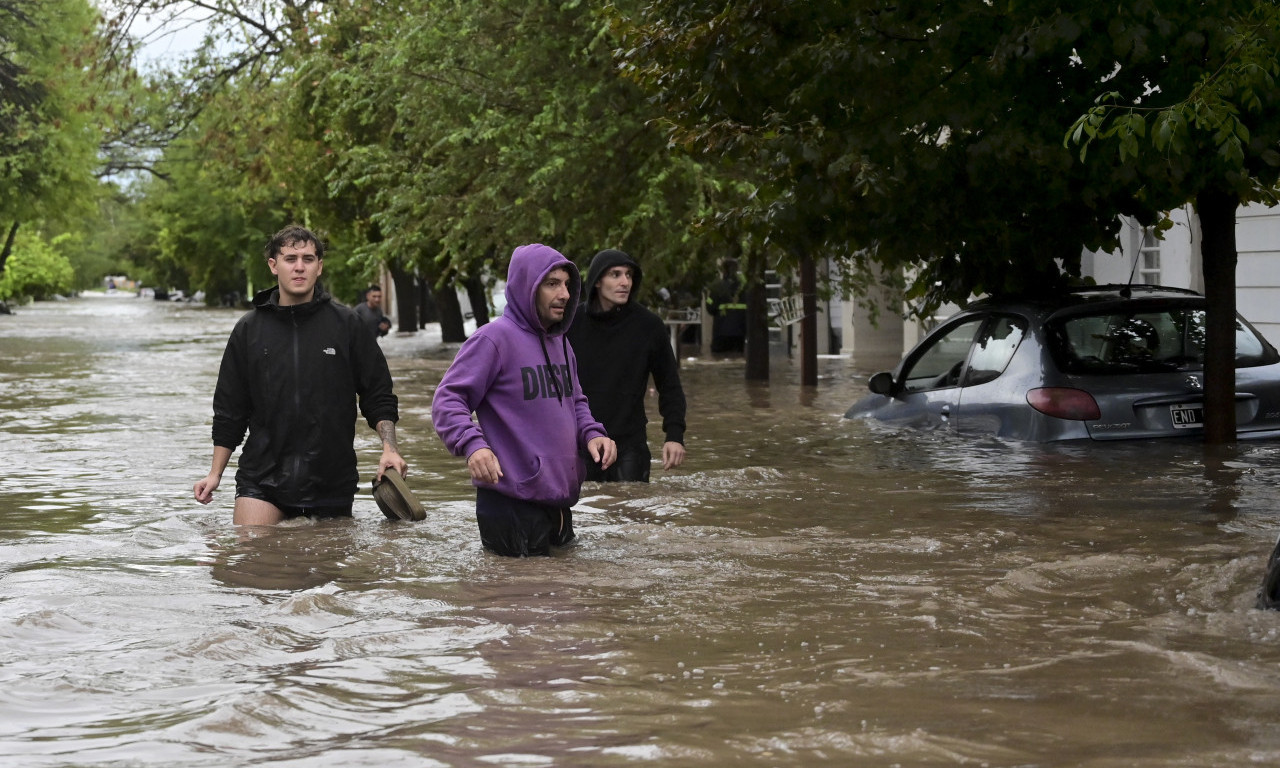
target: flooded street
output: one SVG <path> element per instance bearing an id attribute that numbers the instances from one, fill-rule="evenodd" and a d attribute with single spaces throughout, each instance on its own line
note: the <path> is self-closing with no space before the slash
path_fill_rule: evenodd
<path id="1" fill-rule="evenodd" d="M 430 394 L 455 352 L 423 335 L 383 339 L 401 403 L 399 434 L 412 488 L 429 510 L 425 523 L 388 522 L 367 491 L 380 446 L 363 422 L 357 430 L 363 485 L 352 520 L 286 526 L 251 535 L 230 525 L 235 460 L 208 508 L 192 500 L 191 485 L 209 470 L 212 393 L 223 345 L 239 312 L 113 296 L 29 305 L 0 320 L 0 763 L 11 766 L 678 766 L 1213 766 L 1280 763 L 1280 613 L 1253 609 L 1266 558 L 1280 528 L 1280 442 L 1247 443 L 1214 464 L 1197 443 L 1041 446 L 892 431 L 840 418 L 870 374 L 841 359 L 823 360 L 820 387 L 804 390 L 792 365 L 777 359 L 769 386 L 744 384 L 742 362 L 686 361 L 682 372 L 690 406 L 687 464 L 644 485 L 587 485 L 573 518 L 580 542 L 551 558 L 505 559 L 481 551 L 464 461 L 447 455 L 430 425 Z"/>

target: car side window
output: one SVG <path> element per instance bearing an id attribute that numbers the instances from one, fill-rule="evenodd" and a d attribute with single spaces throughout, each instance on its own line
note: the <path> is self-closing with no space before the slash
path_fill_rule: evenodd
<path id="1" fill-rule="evenodd" d="M 975 342 L 964 381 L 964 386 L 972 386 L 989 382 L 997 378 L 1005 369 L 1013 356 L 1025 334 L 1026 322 L 1020 318 L 1009 316 L 1000 316 L 991 319 Z"/>
<path id="2" fill-rule="evenodd" d="M 934 337 L 929 345 L 910 364 L 903 377 L 904 391 L 913 392 L 957 386 L 975 337 L 983 324 L 985 317 L 973 317 L 953 326 L 940 335 Z"/>

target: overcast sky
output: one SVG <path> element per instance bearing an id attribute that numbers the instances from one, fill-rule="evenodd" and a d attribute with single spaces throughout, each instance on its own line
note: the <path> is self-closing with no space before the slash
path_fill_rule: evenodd
<path id="1" fill-rule="evenodd" d="M 160 67 L 176 64 L 180 59 L 196 49 L 202 41 L 206 30 L 202 19 L 209 15 L 209 11 L 188 6 L 179 15 L 169 11 L 147 17 L 140 15 L 135 18 L 129 32 L 132 37 L 142 43 L 139 55 L 139 63 L 143 68 Z M 111 0 L 96 0 L 106 16 L 112 14 L 118 5 Z"/>

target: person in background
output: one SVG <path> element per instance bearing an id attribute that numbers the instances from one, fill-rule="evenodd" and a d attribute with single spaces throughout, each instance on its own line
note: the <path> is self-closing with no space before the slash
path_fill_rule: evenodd
<path id="1" fill-rule="evenodd" d="M 477 329 L 462 345 L 433 395 L 432 419 L 443 444 L 453 455 L 465 457 L 473 486 L 477 488 L 476 517 L 483 547 L 506 556 L 549 555 L 551 548 L 574 540 L 571 508 L 578 500 L 586 468 L 579 451 L 585 451 L 590 460 L 607 469 L 616 459 L 616 446 L 592 415 L 578 383 L 577 362 L 564 336 L 573 319 L 582 284 L 575 265 L 553 248 L 538 243 L 516 247 L 511 257 L 505 292 L 507 309 L 496 320 Z"/>
<path id="2" fill-rule="evenodd" d="M 663 420 L 662 466 L 665 471 L 682 465 L 685 455 L 686 400 L 678 374 L 678 366 L 663 319 L 635 300 L 641 288 L 643 273 L 638 263 L 622 250 L 605 249 L 594 255 L 588 270 L 586 298 L 573 319 L 568 336 L 579 363 L 579 378 L 592 412 L 617 444 L 618 460 L 608 470 L 588 465 L 587 481 L 650 481 L 651 454 L 647 440 L 644 402 L 651 376 L 658 394 L 658 408 Z"/>
<path id="3" fill-rule="evenodd" d="M 382 313 L 381 307 L 382 297 L 382 291 L 379 285 L 372 285 L 366 290 L 364 301 L 355 306 L 354 311 L 361 320 L 365 322 L 375 335 L 380 337 L 388 334 L 392 324 L 390 319 Z"/>
<path id="4" fill-rule="evenodd" d="M 745 351 L 746 322 L 746 305 L 742 297 L 744 282 L 738 270 L 738 262 L 734 259 L 726 259 L 722 266 L 722 278 L 714 284 L 709 292 L 708 307 L 713 314 L 713 321 L 711 351 L 715 353 L 741 353 Z"/>
<path id="5" fill-rule="evenodd" d="M 208 505 L 235 448 L 245 441 L 236 476 L 235 524 L 268 526 L 299 515 L 318 518 L 350 516 L 359 480 L 354 443 L 356 406 L 383 442 L 376 474 L 378 479 L 388 470 L 406 473 L 406 463 L 399 453 L 394 432 L 399 409 L 387 363 L 378 345 L 354 311 L 335 302 L 318 282 L 323 270 L 324 244 L 313 232 L 293 224 L 273 235 L 264 252 L 279 285 L 256 294 L 252 308 L 233 328 L 222 359 L 213 399 L 213 459 L 210 473 L 194 485 L 195 500 Z"/>

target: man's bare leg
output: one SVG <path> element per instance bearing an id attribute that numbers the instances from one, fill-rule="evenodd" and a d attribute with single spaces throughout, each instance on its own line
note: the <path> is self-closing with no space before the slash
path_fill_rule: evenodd
<path id="1" fill-rule="evenodd" d="M 274 525 L 284 520 L 284 513 L 274 505 L 263 500 L 246 497 L 238 497 L 235 502 L 233 514 L 233 524 L 240 525 Z"/>

